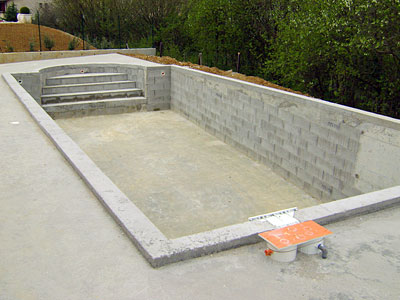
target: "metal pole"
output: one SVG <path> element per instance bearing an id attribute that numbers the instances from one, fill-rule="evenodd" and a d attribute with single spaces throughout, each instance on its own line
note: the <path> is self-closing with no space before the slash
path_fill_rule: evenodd
<path id="1" fill-rule="evenodd" d="M 164 43 L 160 42 L 159 49 L 160 53 L 160 57 L 164 56 L 163 55 L 163 44 Z"/>
<path id="2" fill-rule="evenodd" d="M 122 48 L 121 43 L 121 35 L 120 20 L 120 15 L 118 15 L 118 25 L 119 39 L 119 49 L 120 49 Z"/>
<path id="3" fill-rule="evenodd" d="M 82 48 L 83 46 L 82 50 L 85 50 L 85 42 L 84 27 L 84 14 L 81 15 L 82 23 L 82 36 L 83 44 Z"/>
<path id="4" fill-rule="evenodd" d="M 40 52 L 42 51 L 41 33 L 40 26 L 40 15 L 39 10 L 37 11 L 38 17 L 38 28 L 39 36 Z"/>
<path id="5" fill-rule="evenodd" d="M 239 73 L 240 65 L 240 52 L 238 52 L 237 57 L 237 59 L 236 72 Z"/>

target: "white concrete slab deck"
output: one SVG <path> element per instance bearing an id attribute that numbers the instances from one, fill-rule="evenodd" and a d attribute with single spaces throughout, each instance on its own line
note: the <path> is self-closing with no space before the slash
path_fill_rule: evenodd
<path id="1" fill-rule="evenodd" d="M 307 256 L 299 253 L 295 262 L 288 264 L 273 262 L 262 253 L 266 246 L 261 243 L 154 269 L 145 260 L 122 231 L 24 109 L 1 77 L 0 117 L 0 299 L 202 299 L 400 299 L 400 257 L 397 250 L 400 246 L 400 207 L 396 207 L 325 226 L 335 233 L 325 241 L 330 253 L 328 259 L 323 260 L 318 256 Z M 37 62 L 0 65 L 0 72 L 31 71 Z M 74 62 L 81 63 L 101 58 L 86 57 L 54 62 L 46 61 L 47 65 Z"/>

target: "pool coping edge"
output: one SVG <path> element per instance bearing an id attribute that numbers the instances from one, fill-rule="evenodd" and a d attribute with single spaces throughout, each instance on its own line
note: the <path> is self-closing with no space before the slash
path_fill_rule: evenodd
<path id="1" fill-rule="evenodd" d="M 2 77 L 38 125 L 82 179 L 115 220 L 123 229 L 149 263 L 154 267 L 160 267 L 172 263 L 242 246 L 259 242 L 258 233 L 273 229 L 272 225 L 264 221 L 246 222 L 174 239 L 168 239 L 136 206 L 97 166 L 42 108 L 33 98 L 17 81 L 10 73 L 4 73 Z M 322 225 L 334 222 L 357 215 L 369 213 L 395 205 L 400 202 L 400 185 L 390 188 L 330 202 L 298 210 L 295 217 L 301 221 L 313 220 Z"/>

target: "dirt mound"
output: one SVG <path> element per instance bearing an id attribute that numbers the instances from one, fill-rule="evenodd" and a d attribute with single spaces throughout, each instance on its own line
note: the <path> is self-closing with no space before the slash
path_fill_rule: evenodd
<path id="1" fill-rule="evenodd" d="M 0 52 L 30 52 L 30 45 L 32 42 L 34 51 L 39 51 L 40 47 L 38 26 L 33 24 L 7 23 L 0 23 Z M 46 51 L 44 40 L 45 36 L 47 36 L 55 42 L 54 46 L 52 49 L 53 51 L 62 50 L 69 50 L 68 47 L 69 43 L 74 37 L 74 36 L 65 32 L 44 26 L 40 26 L 42 45 L 42 50 Z M 78 38 L 76 49 L 82 49 L 82 40 Z M 95 48 L 90 46 L 90 50 Z"/>
<path id="2" fill-rule="evenodd" d="M 278 89 L 298 94 L 303 95 L 309 96 L 309 95 L 283 87 L 267 81 L 259 77 L 251 76 L 246 76 L 246 75 L 234 72 L 232 70 L 228 71 L 221 70 L 215 67 L 209 67 L 201 65 L 194 64 L 189 62 L 180 62 L 173 58 L 166 56 L 162 57 L 154 56 L 150 56 L 139 54 L 133 55 L 127 55 L 134 57 L 142 59 L 161 64 L 170 65 L 186 66 L 194 69 L 206 72 L 228 77 L 256 84 Z"/>

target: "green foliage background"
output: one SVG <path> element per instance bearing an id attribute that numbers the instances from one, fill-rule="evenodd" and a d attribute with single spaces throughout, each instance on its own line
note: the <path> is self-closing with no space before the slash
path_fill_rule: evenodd
<path id="1" fill-rule="evenodd" d="M 395 117 L 400 119 L 400 0 L 210 0 L 54 0 L 54 6 L 41 14 L 41 19 L 53 26 L 79 36 L 83 33 L 96 47 L 158 47 L 163 43 L 163 54 L 182 60 L 198 63 L 198 53 L 203 53 L 203 64 L 236 71 L 238 55 L 240 51 L 240 73 L 259 76 L 268 80 L 322 99 Z"/>

